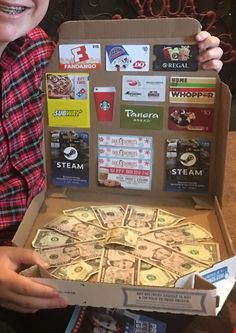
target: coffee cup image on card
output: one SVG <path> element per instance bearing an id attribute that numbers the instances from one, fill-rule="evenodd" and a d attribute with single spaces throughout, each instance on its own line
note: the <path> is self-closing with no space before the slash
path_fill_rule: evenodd
<path id="1" fill-rule="evenodd" d="M 112 87 L 94 87 L 94 98 L 98 121 L 111 121 L 113 120 L 114 106 L 114 102 L 115 98 L 116 88 L 111 86 Z"/>

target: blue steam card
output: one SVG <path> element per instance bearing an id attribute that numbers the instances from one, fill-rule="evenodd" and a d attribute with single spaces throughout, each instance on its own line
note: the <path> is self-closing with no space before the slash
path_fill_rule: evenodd
<path id="1" fill-rule="evenodd" d="M 89 137 L 88 133 L 76 131 L 72 130 L 60 131 L 55 130 L 50 132 L 51 158 L 52 182 L 55 185 L 66 187 L 88 187 L 89 183 Z"/>

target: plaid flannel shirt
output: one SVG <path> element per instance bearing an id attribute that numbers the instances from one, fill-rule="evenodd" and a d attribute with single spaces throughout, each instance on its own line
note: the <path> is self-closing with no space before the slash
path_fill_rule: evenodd
<path id="1" fill-rule="evenodd" d="M 42 98 L 43 94 L 40 88 L 44 71 L 54 49 L 54 43 L 47 38 L 47 36 L 41 28 L 34 28 L 27 36 L 9 44 L 0 58 L 0 83 L 1 87 L 0 128 L 0 245 L 12 238 L 27 208 L 31 201 L 45 186 L 45 175 L 41 150 L 42 146 Z"/>

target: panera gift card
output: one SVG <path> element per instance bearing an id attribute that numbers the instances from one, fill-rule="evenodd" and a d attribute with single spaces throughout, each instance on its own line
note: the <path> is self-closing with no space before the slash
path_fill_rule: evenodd
<path id="1" fill-rule="evenodd" d="M 211 146 L 209 141 L 204 140 L 184 139 L 171 139 L 167 140 L 166 161 L 166 190 L 176 192 L 187 192 L 204 193 L 208 192 L 210 157 L 210 150 Z"/>
<path id="2" fill-rule="evenodd" d="M 121 118 L 120 116 L 121 124 L 121 128 L 126 128 L 133 129 L 135 128 L 140 129 L 144 128 L 148 130 L 154 129 L 155 130 L 161 130 L 163 127 L 163 121 L 164 109 L 162 106 L 142 105 L 134 105 L 128 104 L 126 105 L 122 105 L 121 108 Z"/>

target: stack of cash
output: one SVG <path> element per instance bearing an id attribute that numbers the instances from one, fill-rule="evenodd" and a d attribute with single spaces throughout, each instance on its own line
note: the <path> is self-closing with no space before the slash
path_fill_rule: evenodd
<path id="1" fill-rule="evenodd" d="M 213 237 L 211 233 L 199 225 L 189 222 L 185 222 L 185 217 L 177 215 L 156 207 L 145 207 L 133 205 L 129 205 L 125 208 L 119 205 L 110 205 L 108 206 L 99 206 L 79 207 L 69 210 L 64 210 L 62 215 L 46 224 L 43 229 L 39 229 L 32 243 L 34 248 L 49 265 L 49 272 L 52 277 L 60 279 L 86 281 L 92 278 L 100 282 L 139 285 L 172 287 L 178 278 L 189 273 L 202 271 L 220 260 L 219 244 L 213 241 Z"/>

